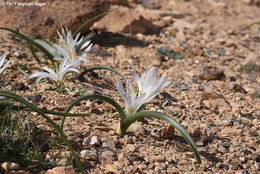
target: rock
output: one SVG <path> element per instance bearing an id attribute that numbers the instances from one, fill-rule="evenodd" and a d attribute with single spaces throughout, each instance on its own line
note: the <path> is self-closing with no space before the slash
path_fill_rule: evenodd
<path id="1" fill-rule="evenodd" d="M 169 126 L 168 126 L 159 130 L 159 137 L 161 138 L 165 138 L 169 139 L 174 137 L 175 134 L 174 133 L 175 128 L 171 125 Z"/>
<path id="2" fill-rule="evenodd" d="M 85 22 L 90 19 L 108 10 L 109 10 L 110 4 L 108 1 L 104 0 L 90 0 L 92 1 L 78 0 L 73 1 L 67 0 L 62 1 L 58 0 L 53 0 L 46 3 L 42 3 L 41 2 L 42 6 L 29 6 L 25 7 L 13 6 L 6 6 L 3 8 L 1 8 L 0 15 L 5 17 L 1 19 L 0 24 L 1 27 L 6 27 L 14 29 L 19 29 L 23 33 L 32 36 L 38 36 L 48 38 L 54 34 L 56 34 L 56 30 L 60 28 L 60 20 L 63 25 L 74 31 Z M 23 0 L 23 2 L 29 2 L 24 0 Z"/>
<path id="3" fill-rule="evenodd" d="M 114 151 L 116 151 L 115 144 L 116 143 L 108 142 L 103 142 L 102 145 L 103 148 L 108 149 Z"/>
<path id="4" fill-rule="evenodd" d="M 47 171 L 47 174 L 75 174 L 75 171 L 72 166 L 59 166 L 61 167 L 56 167 Z"/>
<path id="5" fill-rule="evenodd" d="M 232 90 L 236 92 L 238 92 L 246 94 L 247 92 L 244 88 L 237 84 L 233 84 Z"/>
<path id="6" fill-rule="evenodd" d="M 85 159 L 87 160 L 94 161 L 99 161 L 99 156 L 95 151 L 91 150 L 83 150 L 80 152 L 80 156 Z"/>
<path id="7" fill-rule="evenodd" d="M 188 85 L 185 83 L 177 81 L 173 81 L 175 82 L 172 82 L 172 86 L 175 87 L 179 88 L 181 91 L 188 91 L 190 89 Z"/>
<path id="8" fill-rule="evenodd" d="M 110 161 L 114 161 L 117 160 L 115 156 L 115 153 L 109 150 L 105 150 L 107 151 L 102 152 L 102 154 L 101 154 L 104 159 L 107 159 L 105 160 L 112 162 Z"/>
<path id="9" fill-rule="evenodd" d="M 13 162 L 5 162 L 1 164 L 1 167 L 5 170 L 7 171 L 12 170 L 19 170 L 20 168 L 19 164 L 17 164 Z"/>
<path id="10" fill-rule="evenodd" d="M 100 29 L 105 29 L 114 33 L 119 32 L 137 34 L 137 33 L 148 34 L 155 34 L 159 32 L 160 28 L 156 25 L 144 15 L 141 11 L 141 10 L 125 7 L 119 7 L 121 8 L 117 9 L 116 13 L 111 13 L 96 23 L 95 23 L 94 27 Z"/>
<path id="11" fill-rule="evenodd" d="M 127 151 L 132 152 L 133 152 L 137 149 L 136 148 L 133 144 L 127 144 L 126 147 Z"/>
<path id="12" fill-rule="evenodd" d="M 179 19 L 175 21 L 173 25 L 174 27 L 175 28 L 176 28 L 181 31 L 183 31 L 185 29 L 191 29 L 195 28 L 195 24 L 192 23 L 182 19 Z"/>
<path id="13" fill-rule="evenodd" d="M 117 46 L 116 47 L 116 56 L 118 59 L 122 59 L 127 57 L 127 50 L 125 46 L 123 45 L 119 45 Z"/>
<path id="14" fill-rule="evenodd" d="M 136 123 L 131 124 L 127 130 L 127 132 L 133 133 L 133 134 L 137 136 L 140 135 L 144 135 L 145 134 L 145 130 L 142 125 L 138 122 L 134 122 Z"/>
<path id="15" fill-rule="evenodd" d="M 220 131 L 220 134 L 225 137 L 233 135 L 235 135 L 239 134 L 243 131 L 241 129 L 237 129 L 232 127 L 226 127 Z"/>
<path id="16" fill-rule="evenodd" d="M 120 173 L 119 169 L 117 165 L 110 164 L 106 164 L 108 165 L 105 165 L 104 170 L 105 168 L 105 173 L 104 171 L 105 174 L 112 173 L 120 174 L 121 172 Z"/>
<path id="17" fill-rule="evenodd" d="M 150 158 L 150 160 L 152 163 L 157 162 L 165 162 L 166 161 L 166 157 L 161 155 L 157 155 L 159 156 L 154 156 Z"/>
<path id="18" fill-rule="evenodd" d="M 94 129 L 97 129 L 103 131 L 109 132 L 110 130 L 114 130 L 112 128 L 105 126 L 100 126 L 96 125 L 98 126 L 94 126 Z"/>
<path id="19" fill-rule="evenodd" d="M 219 70 L 218 68 L 214 67 L 205 67 L 202 71 L 202 73 L 197 76 L 199 78 L 197 79 L 204 80 L 225 80 L 226 77 L 223 70 Z"/>
<path id="20" fill-rule="evenodd" d="M 99 136 L 93 135 L 91 135 L 89 136 L 83 140 L 83 145 L 98 146 L 100 146 L 100 141 L 98 137 Z"/>

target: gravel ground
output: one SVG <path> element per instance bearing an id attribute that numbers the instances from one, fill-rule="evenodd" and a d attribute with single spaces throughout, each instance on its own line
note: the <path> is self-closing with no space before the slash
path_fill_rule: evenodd
<path id="1" fill-rule="evenodd" d="M 115 134 L 115 129 L 119 120 L 111 117 L 115 111 L 109 105 L 99 101 L 85 101 L 74 108 L 72 112 L 91 112 L 92 116 L 83 118 L 67 118 L 65 125 L 65 132 L 73 142 L 86 168 L 89 173 L 118 173 L 127 174 L 144 173 L 148 174 L 163 173 L 220 173 L 255 174 L 260 172 L 260 151 L 259 146 L 260 86 L 260 10 L 257 4 L 249 4 L 240 0 L 220 1 L 211 0 L 177 1 L 159 0 L 155 3 L 163 4 L 156 11 L 170 10 L 180 12 L 183 17 L 168 16 L 160 19 L 165 25 L 158 35 L 111 33 L 104 31 L 100 31 L 94 40 L 95 44 L 84 66 L 103 65 L 115 68 L 130 78 L 130 73 L 126 70 L 130 68 L 139 73 L 147 70 L 152 66 L 156 67 L 159 74 L 167 74 L 173 85 L 166 89 L 147 105 L 146 110 L 163 112 L 177 120 L 186 128 L 196 143 L 202 157 L 202 164 L 197 164 L 191 151 L 183 138 L 165 122 L 157 119 L 146 119 L 134 124 L 126 135 L 121 137 Z M 27 50 L 20 46 L 18 41 L 8 36 L 3 36 L 0 41 L 0 50 L 8 55 L 12 62 L 12 67 L 8 68 L 3 78 L 6 89 L 15 89 L 17 94 L 25 97 L 41 95 L 40 101 L 32 97 L 32 101 L 40 107 L 44 107 L 52 110 L 63 111 L 68 105 L 80 92 L 87 93 L 100 93 L 110 96 L 124 105 L 114 86 L 116 75 L 106 71 L 97 71 L 87 74 L 85 83 L 73 77 L 67 77 L 65 84 L 67 91 L 63 94 L 49 89 L 53 86 L 45 82 L 36 84 L 14 69 L 21 63 L 25 63 L 34 71 L 38 66 Z M 52 147 L 45 155 L 46 159 L 64 165 L 67 161 L 61 158 L 67 153 L 63 149 Z M 177 59 L 166 56 L 156 56 L 157 48 L 169 46 L 171 52 L 176 52 L 182 55 L 183 59 Z M 30 119 L 36 123 L 38 127 L 53 134 L 51 127 L 47 125 L 45 121 L 33 112 Z M 249 62 L 257 66 L 250 70 L 242 69 Z M 59 121 L 59 117 L 52 116 L 54 120 Z M 89 140 L 94 141 L 93 145 L 89 144 Z"/>

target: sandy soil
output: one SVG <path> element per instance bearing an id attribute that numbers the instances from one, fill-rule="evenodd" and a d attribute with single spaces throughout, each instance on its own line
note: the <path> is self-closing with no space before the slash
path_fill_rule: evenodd
<path id="1" fill-rule="evenodd" d="M 126 135 L 121 137 L 115 134 L 115 129 L 119 120 L 111 117 L 115 111 L 109 105 L 99 101 L 85 101 L 74 108 L 72 112 L 91 112 L 92 116 L 83 118 L 67 118 L 65 125 L 65 132 L 74 143 L 77 151 L 81 155 L 82 161 L 89 173 L 120 173 L 125 174 L 144 173 L 148 174 L 163 173 L 220 173 L 255 174 L 260 172 L 260 154 L 259 143 L 260 123 L 259 119 L 260 113 L 260 67 L 260 8 L 255 4 L 249 4 L 239 0 L 220 1 L 210 0 L 187 0 L 183 1 L 167 0 L 158 0 L 153 3 L 161 5 L 152 10 L 157 11 L 172 11 L 181 15 L 177 16 L 165 16 L 160 19 L 165 24 L 158 34 L 145 35 L 140 33 L 136 34 L 113 33 L 106 31 L 99 31 L 93 40 L 94 46 L 84 66 L 102 65 L 113 67 L 131 79 L 128 69 L 133 69 L 139 73 L 147 70 L 152 66 L 156 67 L 159 74 L 167 74 L 173 85 L 166 89 L 147 105 L 146 110 L 160 111 L 174 118 L 187 128 L 197 145 L 202 157 L 202 164 L 197 164 L 192 153 L 184 140 L 176 130 L 174 134 L 166 131 L 166 135 L 161 135 L 161 131 L 166 129 L 169 125 L 163 121 L 155 119 L 146 119 L 135 124 Z M 19 41 L 7 36 L 0 39 L 0 50 L 8 55 L 12 62 L 12 66 L 7 70 L 3 79 L 5 83 L 4 89 L 15 89 L 16 93 L 25 97 L 41 95 L 40 101 L 30 100 L 40 107 L 44 107 L 52 110 L 63 111 L 73 99 L 77 98 L 80 93 L 87 94 L 95 92 L 110 96 L 124 106 L 114 86 L 117 76 L 107 71 L 98 71 L 85 75 L 86 81 L 82 82 L 73 77 L 68 77 L 65 82 L 67 89 L 63 94 L 49 89 L 54 86 L 45 82 L 36 84 L 15 69 L 18 64 L 25 64 L 34 71 L 39 67 L 27 49 L 19 45 Z M 62 164 L 67 162 L 61 158 L 65 154 L 64 149 L 54 147 L 45 153 L 47 160 L 55 160 Z M 169 46 L 171 51 L 182 55 L 183 59 L 175 59 L 168 56 L 156 56 L 157 48 Z M 30 119 L 36 123 L 38 127 L 55 134 L 42 118 L 33 112 Z M 259 66 L 250 71 L 245 71 L 239 68 L 249 62 Z M 95 146 L 88 144 L 87 139 L 97 136 L 98 141 Z M 58 122 L 60 117 L 51 117 Z"/>

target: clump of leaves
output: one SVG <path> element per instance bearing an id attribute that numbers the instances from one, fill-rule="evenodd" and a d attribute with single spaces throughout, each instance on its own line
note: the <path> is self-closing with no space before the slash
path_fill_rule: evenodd
<path id="1" fill-rule="evenodd" d="M 242 73 L 249 73 L 255 71 L 256 72 L 260 72 L 260 65 L 258 65 L 253 62 L 249 61 L 249 62 L 243 65 L 241 65 L 238 71 Z"/>
<path id="2" fill-rule="evenodd" d="M 38 172 L 41 170 L 45 170 L 54 166 L 48 162 L 44 161 L 43 151 L 44 147 L 48 146 L 47 141 L 42 141 L 43 135 L 43 131 L 36 131 L 32 129 L 33 123 L 29 123 L 27 115 L 19 114 L 16 116 L 12 116 L 11 112 L 12 113 L 16 111 L 18 107 L 8 106 L 6 104 L 5 114 L 0 116 L 0 147 L 1 151 L 0 156 L 0 163 L 5 162 L 14 162 L 20 165 L 20 166 L 28 168 L 31 172 Z M 33 162 L 37 160 L 37 163 Z"/>

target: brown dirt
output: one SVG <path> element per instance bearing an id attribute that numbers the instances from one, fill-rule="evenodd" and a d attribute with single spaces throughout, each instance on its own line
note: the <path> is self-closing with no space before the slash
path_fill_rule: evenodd
<path id="1" fill-rule="evenodd" d="M 202 164 L 196 164 L 195 160 L 186 143 L 177 132 L 173 135 L 162 136 L 161 133 L 166 130 L 171 130 L 165 122 L 157 119 L 148 119 L 136 125 L 136 133 L 130 132 L 120 138 L 114 131 L 119 120 L 111 117 L 115 111 L 107 104 L 97 101 L 85 101 L 74 108 L 72 112 L 91 112 L 92 116 L 84 118 L 67 118 L 65 126 L 65 132 L 74 143 L 78 153 L 81 153 L 82 159 L 89 173 L 120 173 L 125 174 L 144 173 L 148 174 L 163 173 L 220 173 L 255 174 L 260 172 L 259 126 L 260 104 L 259 94 L 260 74 L 259 69 L 244 73 L 238 71 L 240 67 L 250 61 L 260 65 L 260 9 L 257 4 L 245 1 L 233 0 L 226 1 L 222 0 L 156 0 L 148 7 L 143 8 L 144 4 L 131 1 L 127 8 L 133 9 L 138 8 L 152 15 L 159 15 L 155 18 L 146 18 L 154 24 L 161 27 L 160 33 L 148 35 L 140 33 L 135 34 L 117 33 L 108 32 L 109 28 L 103 25 L 103 30 L 92 40 L 95 44 L 91 52 L 88 56 L 88 61 L 84 66 L 102 65 L 113 67 L 130 78 L 129 67 L 140 73 L 153 66 L 157 67 L 159 74 L 167 74 L 173 82 L 172 87 L 168 88 L 151 102 L 147 105 L 146 110 L 157 110 L 173 117 L 184 125 L 191 134 L 197 145 L 202 157 Z M 54 91 L 46 90 L 52 86 L 46 83 L 35 83 L 24 76 L 15 69 L 18 63 L 26 63 L 34 71 L 36 63 L 27 51 L 20 46 L 18 41 L 6 36 L 1 39 L 1 51 L 6 53 L 13 62 L 13 67 L 8 69 L 4 78 L 7 90 L 22 83 L 29 88 L 15 91 L 20 95 L 26 97 L 38 94 L 42 95 L 40 102 L 36 103 L 39 107 L 62 111 L 72 100 L 78 98 L 74 95 L 79 91 L 85 90 L 85 94 L 97 92 L 110 96 L 123 104 L 114 86 L 116 76 L 110 72 L 100 71 L 86 75 L 87 82 L 81 82 L 74 78 L 67 77 L 65 84 L 68 90 L 64 95 Z M 183 59 L 176 59 L 165 56 L 156 56 L 156 48 L 169 46 L 171 50 L 183 54 Z M 31 119 L 35 121 L 39 127 L 49 130 L 45 122 L 37 114 L 33 114 Z M 89 136 L 96 136 L 99 140 L 96 146 L 92 146 L 85 142 Z M 48 159 L 54 159 L 53 155 L 58 154 L 59 150 L 54 148 L 45 154 Z M 52 117 L 58 121 L 59 117 Z M 124 21 L 113 21 L 118 22 L 124 23 Z M 65 162 L 61 160 L 61 164 Z"/>

